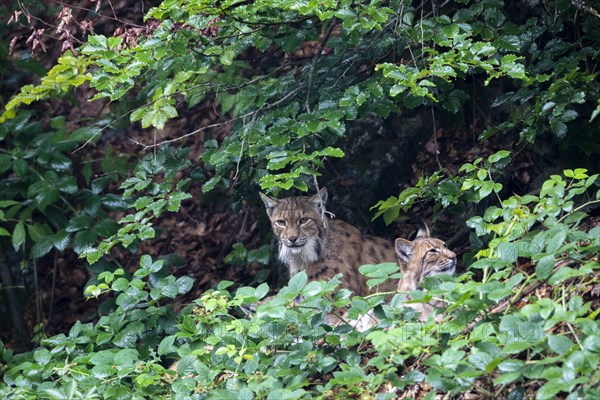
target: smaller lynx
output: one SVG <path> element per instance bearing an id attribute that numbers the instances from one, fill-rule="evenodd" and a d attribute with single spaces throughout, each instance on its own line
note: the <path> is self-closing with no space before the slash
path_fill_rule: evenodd
<path id="1" fill-rule="evenodd" d="M 343 274 L 342 286 L 361 296 L 368 294 L 366 279 L 357 269 L 362 265 L 396 262 L 396 256 L 393 244 L 382 238 L 364 235 L 356 228 L 343 221 L 327 217 L 325 207 L 328 196 L 327 190 L 323 188 L 315 196 L 301 196 L 276 199 L 260 193 L 272 224 L 272 228 L 279 241 L 279 258 L 289 269 L 290 277 L 301 271 L 306 271 L 309 280 L 328 279 L 339 273 Z M 394 291 L 396 286 L 393 282 L 387 282 L 378 289 L 382 291 Z"/>
<path id="2" fill-rule="evenodd" d="M 425 277 L 441 274 L 454 275 L 456 267 L 456 254 L 445 247 L 444 242 L 438 239 L 429 237 L 429 229 L 425 226 L 418 231 L 416 238 L 412 241 L 401 238 L 396 239 L 395 244 L 396 252 L 401 270 L 403 274 L 403 279 L 398 283 L 398 292 L 409 292 L 417 289 Z M 421 312 L 421 319 L 425 320 L 433 310 L 435 306 L 442 306 L 443 302 L 437 302 L 428 304 L 422 303 L 409 305 L 413 308 Z"/>

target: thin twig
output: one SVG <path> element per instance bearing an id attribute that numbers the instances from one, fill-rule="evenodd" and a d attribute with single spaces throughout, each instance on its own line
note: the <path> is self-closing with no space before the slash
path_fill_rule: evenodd
<path id="1" fill-rule="evenodd" d="M 211 124 L 197 129 L 191 132 L 185 134 L 177 138 L 167 140 L 154 144 L 150 145 L 146 145 L 142 143 L 136 141 L 132 139 L 128 139 L 136 144 L 142 146 L 144 151 L 152 148 L 171 143 L 180 141 L 186 138 L 208 129 L 219 127 L 223 126 L 258 113 L 262 111 L 266 111 L 271 108 L 276 106 L 287 100 L 290 97 L 296 94 L 301 88 L 296 88 L 290 92 L 280 99 L 272 103 L 267 104 L 261 109 L 255 111 L 249 112 L 245 114 L 228 120 L 223 122 Z"/>
<path id="2" fill-rule="evenodd" d="M 583 209 L 592 205 L 600 203 L 600 200 L 592 200 L 594 201 L 590 201 L 574 209 L 570 212 L 561 217 L 558 221 L 557 219 L 557 223 L 561 223 L 564 219 L 570 215 Z"/>
<path id="3" fill-rule="evenodd" d="M 317 63 L 323 51 L 326 44 L 334 29 L 337 24 L 337 18 L 334 17 L 332 20 L 325 33 L 325 35 L 319 46 L 318 50 L 313 58 L 309 74 L 305 104 L 306 111 L 310 113 L 310 100 L 312 87 Z"/>
<path id="4" fill-rule="evenodd" d="M 439 148 L 437 138 L 437 131 L 435 113 L 434 107 L 432 102 L 431 106 L 432 120 L 433 134 L 435 150 L 435 157 L 437 165 L 440 170 L 443 168 L 439 158 Z"/>
<path id="5" fill-rule="evenodd" d="M 262 106 L 252 117 L 251 121 L 248 125 L 243 122 L 244 129 L 243 127 L 244 133 L 242 137 L 242 142 L 240 148 L 240 150 L 236 164 L 236 170 L 232 179 L 235 183 L 239 174 L 241 162 L 242 160 L 245 143 L 248 135 L 249 130 L 251 130 L 256 120 L 256 117 L 261 110 Z"/>
<path id="6" fill-rule="evenodd" d="M 582 0 L 571 0 L 571 3 L 577 8 L 585 11 L 599 18 L 600 18 L 600 12 L 592 7 L 584 3 L 586 2 Z"/>
<path id="7" fill-rule="evenodd" d="M 49 309 L 48 312 L 48 322 L 51 323 L 53 315 L 53 311 L 54 303 L 56 288 L 56 280 L 58 265 L 58 253 L 55 253 L 54 258 L 52 277 L 51 289 Z"/>

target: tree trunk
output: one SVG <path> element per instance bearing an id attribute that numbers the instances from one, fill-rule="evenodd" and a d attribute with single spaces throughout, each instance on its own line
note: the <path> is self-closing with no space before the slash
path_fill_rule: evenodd
<path id="1" fill-rule="evenodd" d="M 15 346 L 14 350 L 19 352 L 27 350 L 31 347 L 31 343 L 28 331 L 27 330 L 23 316 L 22 308 L 16 293 L 12 273 L 5 250 L 0 242 L 0 277 L 2 284 L 2 288 L 5 292 L 9 304 L 13 325 L 13 330 L 15 341 L 14 346 Z"/>

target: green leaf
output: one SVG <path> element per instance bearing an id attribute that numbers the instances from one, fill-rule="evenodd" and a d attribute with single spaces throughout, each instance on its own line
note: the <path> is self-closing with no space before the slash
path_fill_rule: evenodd
<path id="1" fill-rule="evenodd" d="M 566 266 L 564 266 L 556 270 L 556 272 L 548 279 L 548 283 L 553 286 L 556 286 L 569 279 L 575 277 L 586 275 L 592 271 L 582 268 L 578 269 L 574 269 Z"/>
<path id="2" fill-rule="evenodd" d="M 88 215 L 81 215 L 75 217 L 70 220 L 65 230 L 68 232 L 75 232 L 82 229 L 86 229 L 92 227 L 94 222 L 92 217 Z"/>
<path id="3" fill-rule="evenodd" d="M 62 251 L 66 249 L 69 244 L 70 240 L 70 236 L 69 235 L 66 231 L 63 230 L 58 232 L 54 235 L 55 240 L 54 241 L 54 246 L 57 250 Z"/>
<path id="4" fill-rule="evenodd" d="M 142 255 L 140 259 L 140 267 L 144 269 L 148 269 L 151 267 L 152 263 L 152 257 L 146 254 L 144 255 Z"/>
<path id="5" fill-rule="evenodd" d="M 266 296 L 269 290 L 269 286 L 265 283 L 263 283 L 257 287 L 255 293 L 255 297 L 259 298 L 257 299 L 261 299 L 265 296 Z"/>
<path id="6" fill-rule="evenodd" d="M 398 272 L 400 268 L 396 263 L 383 263 L 374 265 L 369 264 L 358 267 L 360 272 L 367 277 L 378 278 L 385 278 L 394 273 Z"/>
<path id="7" fill-rule="evenodd" d="M 219 283 L 217 286 L 217 290 L 221 291 L 225 290 L 229 287 L 233 286 L 235 283 L 231 281 L 224 280 L 220 282 Z"/>
<path id="8" fill-rule="evenodd" d="M 482 351 L 476 351 L 478 352 L 474 352 L 468 357 L 469 362 L 479 369 L 485 371 L 488 365 L 492 362 L 493 359 L 494 358 L 487 353 Z"/>
<path id="9" fill-rule="evenodd" d="M 231 48 L 227 48 L 221 53 L 220 58 L 220 60 L 223 65 L 231 65 L 236 55 L 236 51 L 233 48 L 229 47 Z"/>
<path id="10" fill-rule="evenodd" d="M 306 272 L 302 271 L 292 277 L 289 281 L 288 286 L 292 291 L 296 292 L 300 292 L 305 286 L 308 280 L 308 278 Z"/>
<path id="11" fill-rule="evenodd" d="M 50 360 L 51 359 L 51 355 L 50 351 L 44 348 L 43 348 L 36 350 L 34 353 L 34 358 L 37 363 L 42 366 L 46 365 Z"/>
<path id="12" fill-rule="evenodd" d="M 194 279 L 188 276 L 182 276 L 175 281 L 175 285 L 179 294 L 184 294 L 188 292 L 192 289 L 194 281 Z"/>
<path id="13" fill-rule="evenodd" d="M 548 338 L 548 345 L 551 350 L 556 353 L 560 355 L 565 355 L 575 344 L 567 337 L 563 335 L 548 335 L 547 340 Z"/>
<path id="14" fill-rule="evenodd" d="M 550 254 L 545 256 L 538 261 L 536 265 L 536 274 L 539 279 L 543 280 L 547 279 L 550 275 L 554 267 L 555 259 L 554 254 Z"/>
<path id="15" fill-rule="evenodd" d="M 161 270 L 164 264 L 164 260 L 156 260 L 150 265 L 146 267 L 150 272 L 155 273 Z"/>
<path id="16" fill-rule="evenodd" d="M 15 226 L 12 236 L 12 244 L 15 251 L 19 251 L 19 249 L 25 245 L 26 240 L 26 236 L 25 229 L 23 221 L 19 221 Z"/>
<path id="17" fill-rule="evenodd" d="M 158 355 L 162 356 L 167 354 L 176 352 L 177 350 L 178 349 L 174 346 L 174 342 L 176 338 L 175 334 L 169 336 L 165 337 L 160 343 L 158 347 Z"/>
<path id="18" fill-rule="evenodd" d="M 41 390 L 48 395 L 49 395 L 51 399 L 56 400 L 61 400 L 65 399 L 65 400 L 69 398 L 64 392 L 58 389 L 54 388 L 45 388 Z"/>
<path id="19" fill-rule="evenodd" d="M 127 326 L 122 330 L 115 335 L 114 340 L 114 344 L 119 347 L 124 348 L 133 348 L 138 339 L 138 335 L 144 330 L 144 325 L 140 322 L 133 322 Z M 129 360 L 119 358 L 118 362 L 122 364 Z"/>
<path id="20" fill-rule="evenodd" d="M 96 232 L 90 231 L 80 231 L 75 234 L 73 241 L 73 250 L 78 254 L 82 254 L 89 250 L 93 248 L 96 242 L 98 236 Z"/>
<path id="21" fill-rule="evenodd" d="M 35 259 L 36 258 L 40 258 L 49 253 L 54 246 L 55 239 L 53 235 L 43 237 L 37 242 L 32 246 L 30 253 L 30 257 Z"/>
<path id="22" fill-rule="evenodd" d="M 7 208 L 12 206 L 22 204 L 18 202 L 13 200 L 0 200 L 0 208 Z M 4 171 L 0 171 L 0 173 L 2 172 Z"/>
<path id="23" fill-rule="evenodd" d="M 503 372 L 516 372 L 520 371 L 524 368 L 525 364 L 525 362 L 521 360 L 517 359 L 510 359 L 503 361 L 498 364 L 498 369 Z"/>
<path id="24" fill-rule="evenodd" d="M 359 267 L 359 271 L 364 275 L 372 279 L 367 280 L 367 285 L 371 288 L 379 285 L 388 279 L 393 274 L 400 270 L 399 266 L 395 263 L 381 263 L 383 264 L 371 265 L 364 265 Z"/>
<path id="25" fill-rule="evenodd" d="M 567 236 L 567 230 L 565 226 L 565 229 L 560 230 L 553 235 L 550 239 L 547 239 L 546 251 L 549 253 L 553 253 L 555 252 L 561 247 Z"/>
<path id="26" fill-rule="evenodd" d="M 554 399 L 556 394 L 566 389 L 566 385 L 563 384 L 558 381 L 548 381 L 537 390 L 535 399 L 538 400 Z"/>
<path id="27" fill-rule="evenodd" d="M 522 377 L 522 373 L 520 371 L 516 372 L 511 372 L 503 374 L 494 379 L 493 383 L 496 385 L 503 385 L 511 383 Z"/>
<path id="28" fill-rule="evenodd" d="M 159 290 L 161 295 L 165 297 L 171 298 L 175 298 L 179 293 L 179 289 L 175 282 L 175 278 L 171 276 L 170 277 L 159 279 L 156 284 L 156 289 Z"/>
<path id="29" fill-rule="evenodd" d="M 219 183 L 224 181 L 222 177 L 218 175 L 216 175 L 211 178 L 203 185 L 202 189 L 203 193 L 206 193 L 214 189 L 217 185 Z"/>
<path id="30" fill-rule="evenodd" d="M 125 278 L 122 277 L 118 278 L 112 283 L 111 288 L 113 291 L 120 292 L 125 291 L 129 286 L 129 282 L 130 281 Z"/>
<path id="31" fill-rule="evenodd" d="M 502 159 L 510 156 L 511 152 L 506 150 L 502 150 L 488 157 L 489 162 L 492 163 L 496 163 Z"/>

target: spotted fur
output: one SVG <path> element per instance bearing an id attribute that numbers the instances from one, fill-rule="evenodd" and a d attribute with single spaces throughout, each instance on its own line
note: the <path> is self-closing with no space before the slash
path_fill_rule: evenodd
<path id="1" fill-rule="evenodd" d="M 267 213 L 271 221 L 273 231 L 279 242 L 279 258 L 289 269 L 290 277 L 303 270 L 307 273 L 309 280 L 328 279 L 339 273 L 343 274 L 342 286 L 360 295 L 368 294 L 366 279 L 358 270 L 359 266 L 366 264 L 376 264 L 397 261 L 393 244 L 382 238 L 364 235 L 356 228 L 341 220 L 329 218 L 325 207 L 328 197 L 327 189 L 323 188 L 315 196 L 302 196 L 277 199 L 261 193 L 261 197 L 266 207 Z M 390 281 L 378 288 L 383 291 L 394 291 L 396 285 Z"/>

